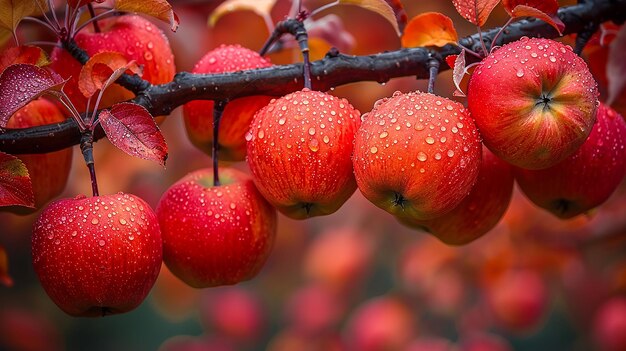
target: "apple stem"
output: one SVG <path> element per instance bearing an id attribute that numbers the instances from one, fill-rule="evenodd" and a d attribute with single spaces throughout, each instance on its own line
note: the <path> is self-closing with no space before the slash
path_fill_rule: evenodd
<path id="1" fill-rule="evenodd" d="M 500 29 L 494 37 L 491 43 L 490 51 L 493 51 L 493 48 L 497 45 L 496 43 L 499 37 L 503 32 L 509 25 L 513 21 L 513 17 L 511 17 Z"/>
<path id="2" fill-rule="evenodd" d="M 91 2 L 87 4 L 90 15 L 92 18 L 96 17 L 96 14 Z M 93 20 L 92 23 L 92 24 L 94 28 L 94 32 L 99 33 L 101 32 L 100 28 L 98 24 L 97 20 Z"/>
<path id="3" fill-rule="evenodd" d="M 227 100 L 217 100 L 214 105 L 213 114 L 213 134 L 212 151 L 213 173 L 213 186 L 220 186 L 219 174 L 218 169 L 219 169 L 218 164 L 219 156 L 218 158 L 219 146 L 218 138 L 219 136 L 219 127 L 222 115 L 225 107 L 227 103 Z"/>
<path id="4" fill-rule="evenodd" d="M 581 31 L 577 33 L 575 43 L 574 52 L 579 56 L 581 55 L 584 48 L 591 38 L 596 32 L 600 26 L 596 22 L 592 21 L 592 22 L 587 23 Z"/>
<path id="5" fill-rule="evenodd" d="M 440 65 L 439 61 L 433 58 L 429 60 L 427 64 L 429 71 L 428 89 L 427 92 L 433 94 L 434 92 L 434 87 L 436 78 L 439 72 Z"/>
<path id="6" fill-rule="evenodd" d="M 90 173 L 91 182 L 92 186 L 92 190 L 93 196 L 99 196 L 99 194 L 96 176 L 94 160 L 93 155 L 93 132 L 90 130 L 85 130 L 81 135 L 81 141 L 80 145 L 83 156 Z"/>

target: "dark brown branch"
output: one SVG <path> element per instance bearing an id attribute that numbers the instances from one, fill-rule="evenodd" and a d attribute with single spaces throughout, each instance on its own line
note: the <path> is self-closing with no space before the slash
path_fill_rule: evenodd
<path id="1" fill-rule="evenodd" d="M 239 97 L 262 94 L 280 96 L 302 88 L 302 64 L 294 64 L 226 74 L 201 75 L 182 72 L 177 74 L 172 82 L 163 85 L 151 86 L 137 96 L 133 101 L 143 106 L 154 116 L 169 114 L 173 109 L 192 100 L 203 99 L 207 100 L 232 99 Z M 331 52 L 323 60 L 312 62 L 311 69 L 313 89 L 325 91 L 333 87 L 354 82 L 367 81 L 385 82 L 394 77 L 414 76 L 426 80 L 429 76 L 428 63 L 433 57 L 440 61 L 440 72 L 448 68 L 444 61 L 446 56 L 460 53 L 460 48 L 452 44 L 441 48 L 412 48 L 366 56 L 352 56 Z M 12 154 L 50 152 L 80 143 L 80 134 L 75 121 L 69 120 L 59 124 L 19 130 L 8 130 L 0 136 L 0 150 Z M 601 23 L 611 20 L 617 23 L 623 23 L 626 18 L 626 0 L 596 0 L 560 9 L 559 16 L 566 26 L 565 34 L 581 32 L 590 22 Z M 495 45 L 502 45 L 525 36 L 554 38 L 559 35 L 554 28 L 540 20 L 530 19 L 513 23 L 501 34 Z M 460 45 L 475 50 L 481 47 L 478 34 L 460 39 Z M 499 28 L 495 28 L 483 33 L 483 38 L 488 49 Z M 102 130 L 97 128 L 95 138 L 103 137 Z"/>

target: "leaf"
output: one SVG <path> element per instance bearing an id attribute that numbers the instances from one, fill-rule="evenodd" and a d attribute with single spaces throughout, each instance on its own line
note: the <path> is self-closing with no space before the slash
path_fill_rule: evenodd
<path id="1" fill-rule="evenodd" d="M 47 54 L 41 48 L 34 46 L 20 46 L 7 49 L 0 54 L 0 73 L 7 67 L 13 64 L 23 63 L 35 65 L 40 67 L 50 64 Z"/>
<path id="2" fill-rule="evenodd" d="M 112 76 L 116 76 L 115 80 L 128 70 L 139 75 L 141 71 L 138 65 L 133 61 L 129 62 L 123 55 L 117 52 L 100 52 L 90 58 L 86 64 L 82 68 L 79 76 L 78 85 L 80 90 L 85 97 L 89 98 L 97 91 L 102 89 L 105 84 Z"/>
<path id="3" fill-rule="evenodd" d="M 556 15 L 559 7 L 557 0 L 502 0 L 502 3 L 506 11 L 513 17 L 514 10 L 518 5 L 522 5 L 534 8 L 550 16 Z"/>
<path id="4" fill-rule="evenodd" d="M 170 4 L 165 0 L 115 0 L 115 9 L 119 11 L 140 13 L 152 16 L 165 22 L 170 24 L 170 29 L 175 32 L 179 25 L 179 18 L 174 12 Z"/>
<path id="5" fill-rule="evenodd" d="M 385 0 L 392 9 L 395 15 L 400 31 L 401 32 L 403 33 L 406 25 L 407 25 L 408 17 L 401 1 L 399 0 Z"/>
<path id="6" fill-rule="evenodd" d="M 624 54 L 626 51 L 626 26 L 622 26 L 614 40 L 613 40 L 609 46 L 608 58 L 607 62 L 606 71 L 608 82 L 608 93 L 607 104 L 612 105 L 623 92 L 626 87 L 626 59 Z"/>
<path id="7" fill-rule="evenodd" d="M 5 128 L 10 117 L 19 109 L 45 93 L 51 93 L 60 92 L 66 81 L 57 74 L 47 68 L 43 68 L 28 64 L 15 64 L 7 67 L 0 75 L 0 128 Z"/>
<path id="8" fill-rule="evenodd" d="M 460 84 L 466 72 L 465 68 L 466 64 L 465 55 L 465 51 L 466 50 L 462 49 L 460 54 L 456 58 L 454 63 L 453 74 L 453 80 L 454 84 L 457 89 L 453 94 L 455 96 L 465 97 L 466 96 L 460 87 Z"/>
<path id="9" fill-rule="evenodd" d="M 445 60 L 448 65 L 450 68 L 454 68 L 455 63 L 458 55 L 449 55 L 445 57 Z"/>
<path id="10" fill-rule="evenodd" d="M 311 40 L 317 38 L 323 41 L 329 45 L 337 48 L 341 52 L 351 52 L 356 43 L 355 39 L 350 32 L 346 31 L 341 18 L 334 14 L 330 14 L 316 20 L 306 21 L 305 23 L 308 34 L 310 40 L 309 45 L 312 50 Z M 322 57 L 324 56 L 326 52 L 322 53 Z"/>
<path id="11" fill-rule="evenodd" d="M 445 15 L 435 12 L 426 12 L 412 18 L 409 22 L 401 38 L 402 47 L 436 46 L 441 47 L 449 43 L 456 43 L 458 39 L 458 35 L 451 19 Z"/>
<path id="12" fill-rule="evenodd" d="M 524 5 L 517 5 L 513 10 L 511 14 L 512 18 L 525 17 L 534 17 L 544 21 L 549 24 L 556 29 L 560 36 L 562 32 L 564 30 L 565 26 L 558 16 L 554 15 L 551 16 L 540 10 L 535 8 Z"/>
<path id="13" fill-rule="evenodd" d="M 8 257 L 4 248 L 4 247 L 0 246 L 0 284 L 1 284 L 7 287 L 12 287 L 13 285 L 13 281 L 8 272 Z"/>
<path id="14" fill-rule="evenodd" d="M 398 22 L 396 18 L 396 15 L 390 5 L 384 0 L 338 0 L 338 4 L 349 5 L 355 5 L 377 13 L 381 15 L 388 21 L 391 23 L 398 36 L 401 36 L 401 33 Z"/>
<path id="15" fill-rule="evenodd" d="M 12 37 L 12 33 L 11 31 L 4 28 L 0 27 L 0 47 L 4 47 L 8 40 Z"/>
<path id="16" fill-rule="evenodd" d="M 78 8 L 93 2 L 100 3 L 104 2 L 106 0 L 68 0 L 67 2 L 71 8 Z"/>
<path id="17" fill-rule="evenodd" d="M 14 33 L 20 21 L 25 17 L 41 14 L 41 8 L 46 12 L 48 8 L 46 0 L 0 0 L 0 27 L 8 30 Z"/>
<path id="18" fill-rule="evenodd" d="M 262 17 L 271 21 L 271 17 L 270 15 L 271 11 L 277 0 L 226 0 L 217 7 L 211 14 L 209 18 L 209 25 L 214 26 L 221 17 L 226 14 L 237 11 L 247 10 L 252 11 Z"/>
<path id="19" fill-rule="evenodd" d="M 490 14 L 495 7 L 501 0 L 453 0 L 453 4 L 460 15 L 467 20 L 472 23 L 478 26 L 484 25 L 488 18 Z"/>
<path id="20" fill-rule="evenodd" d="M 22 206 L 34 208 L 34 197 L 31 180 L 27 169 L 23 162 L 17 157 L 1 152 L 0 153 L 0 206 Z"/>
<path id="21" fill-rule="evenodd" d="M 111 110 L 102 110 L 99 116 L 100 123 L 111 143 L 129 155 L 157 162 L 164 167 L 167 156 L 167 146 L 164 138 L 149 112 L 143 107 L 139 105 L 131 103 L 120 103 L 112 106 Z"/>

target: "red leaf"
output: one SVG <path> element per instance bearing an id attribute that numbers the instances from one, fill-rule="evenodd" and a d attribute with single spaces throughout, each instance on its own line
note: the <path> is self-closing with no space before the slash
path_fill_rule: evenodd
<path id="1" fill-rule="evenodd" d="M 133 12 L 145 14 L 152 16 L 165 22 L 170 24 L 170 29 L 175 32 L 179 25 L 179 19 L 172 9 L 171 5 L 165 0 L 116 0 L 114 5 L 116 10 L 126 12 Z"/>
<path id="2" fill-rule="evenodd" d="M 492 11 L 495 7 L 501 0 L 453 0 L 453 4 L 460 15 L 470 22 L 478 26 L 483 26 Z"/>
<path id="3" fill-rule="evenodd" d="M 386 0 L 386 1 L 392 9 L 394 11 L 396 18 L 400 31 L 400 32 L 404 32 L 404 29 L 407 24 L 408 18 L 408 17 L 405 10 L 403 5 L 400 0 Z"/>
<path id="4" fill-rule="evenodd" d="M 519 5 L 524 5 L 541 11 L 550 16 L 556 15 L 559 7 L 557 0 L 502 0 L 503 5 L 506 11 L 514 18 L 513 13 L 515 8 Z"/>
<path id="5" fill-rule="evenodd" d="M 623 92 L 626 87 L 626 61 L 623 54 L 626 52 L 626 26 L 622 26 L 614 40 L 613 40 L 609 46 L 609 50 L 606 71 L 608 82 L 608 93 L 607 104 L 612 105 Z"/>
<path id="6" fill-rule="evenodd" d="M 538 9 L 531 7 L 523 5 L 517 5 L 513 10 L 511 14 L 512 18 L 525 17 L 534 17 L 544 21 L 549 24 L 553 27 L 558 31 L 559 35 L 562 35 L 562 32 L 565 27 L 564 23 L 555 15 L 551 16 Z"/>
<path id="7" fill-rule="evenodd" d="M 456 59 L 458 55 L 448 55 L 450 56 L 446 56 L 445 59 L 446 62 L 450 68 L 454 68 L 456 60 Z"/>
<path id="8" fill-rule="evenodd" d="M 8 121 L 15 112 L 33 100 L 39 97 L 45 93 L 59 93 L 66 81 L 56 73 L 48 69 L 28 64 L 16 64 L 8 67 L 4 70 L 0 76 L 0 128 L 5 128 Z"/>
<path id="9" fill-rule="evenodd" d="M 120 103 L 115 105 L 109 110 L 102 110 L 99 116 L 100 122 L 109 140 L 117 147 L 128 154 L 140 158 L 157 162 L 164 166 L 167 158 L 167 146 L 164 138 L 149 112 L 143 107 L 139 105 L 131 103 Z"/>
<path id="10" fill-rule="evenodd" d="M 402 47 L 441 46 L 451 43 L 456 43 L 458 39 L 458 35 L 451 19 L 445 15 L 437 12 L 426 12 L 413 17 L 407 26 L 401 38 Z"/>
<path id="11" fill-rule="evenodd" d="M 0 73 L 7 67 L 11 65 L 20 63 L 31 64 L 41 67 L 49 64 L 50 62 L 45 52 L 41 48 L 34 46 L 19 46 L 6 49 L 0 56 Z"/>
<path id="12" fill-rule="evenodd" d="M 466 50 L 462 49 L 460 54 L 456 58 L 454 63 L 453 74 L 453 81 L 457 90 L 452 94 L 455 96 L 465 97 L 465 94 L 460 87 L 460 84 L 466 72 L 465 71 L 466 64 L 465 55 L 465 51 Z"/>
<path id="13" fill-rule="evenodd" d="M 17 157 L 1 152 L 0 153 L 0 206 L 22 206 L 34 208 L 34 198 L 31 180 L 27 169 L 23 162 Z"/>
<path id="14" fill-rule="evenodd" d="M 134 61 L 129 62 L 123 55 L 117 52 L 101 52 L 92 56 L 82 68 L 79 76 L 78 85 L 80 90 L 85 97 L 89 98 L 98 90 L 104 89 L 128 70 L 134 73 L 140 74 L 141 70 Z M 111 77 L 115 77 L 111 83 L 108 82 Z"/>
<path id="15" fill-rule="evenodd" d="M 8 273 L 8 257 L 5 250 L 1 245 L 0 247 L 0 284 L 1 284 L 7 287 L 12 287 L 13 285 L 13 281 L 9 274 Z"/>
<path id="16" fill-rule="evenodd" d="M 67 2 L 71 8 L 76 8 L 81 7 L 88 4 L 93 2 L 100 3 L 104 2 L 106 0 L 68 0 Z"/>

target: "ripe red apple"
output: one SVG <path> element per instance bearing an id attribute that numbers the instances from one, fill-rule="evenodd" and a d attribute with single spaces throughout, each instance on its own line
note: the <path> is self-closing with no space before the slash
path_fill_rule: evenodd
<path id="1" fill-rule="evenodd" d="M 126 312 L 136 308 L 145 298 L 156 280 L 162 261 L 162 240 L 156 216 L 147 203 L 134 195 L 120 193 L 111 195 L 89 197 L 81 196 L 71 199 L 63 199 L 53 202 L 45 208 L 34 224 L 32 240 L 33 265 L 43 287 L 52 300 L 65 312 L 73 316 L 93 317 Z"/>
<path id="2" fill-rule="evenodd" d="M 259 193 L 248 175 L 233 168 L 220 168 L 220 186 L 213 186 L 213 169 L 203 169 L 190 173 L 169 188 L 163 195 L 156 209 L 163 236 L 164 261 L 171 272 L 190 286 L 198 288 L 233 284 L 253 278 L 263 266 L 273 246 L 276 230 L 276 212 Z"/>
<path id="3" fill-rule="evenodd" d="M 123 15 L 103 19 L 98 21 L 101 32 L 94 32 L 91 25 L 84 28 L 74 38 L 78 46 L 87 52 L 91 56 L 101 52 L 110 51 L 118 52 L 124 55 L 127 60 L 135 60 L 138 65 L 143 66 L 143 73 L 142 78 L 153 84 L 160 84 L 170 82 L 176 72 L 173 55 L 167 38 L 159 28 L 148 20 L 140 16 L 134 15 Z M 64 90 L 79 111 L 85 111 L 87 101 L 78 88 L 78 78 L 82 65 L 69 54 L 66 50 L 55 47 L 51 54 L 51 63 L 50 67 L 64 78 L 71 78 L 64 86 Z M 124 101 L 134 97 L 133 93 L 118 85 L 114 85 L 105 91 L 100 107 L 107 107 L 116 102 Z"/>
<path id="4" fill-rule="evenodd" d="M 514 181 L 512 167 L 507 163 L 497 157 L 487 148 L 483 148 L 482 163 L 477 181 L 469 195 L 464 198 L 461 203 L 450 212 L 440 217 L 430 220 L 418 221 L 399 218 L 401 222 L 411 227 L 424 229 L 445 243 L 451 245 L 463 245 L 477 239 L 493 229 L 503 216 L 510 202 L 512 194 Z"/>
<path id="5" fill-rule="evenodd" d="M 585 143 L 573 154 L 550 168 L 539 170 L 532 170 L 516 169 L 514 174 L 521 189 L 532 202 L 561 218 L 570 218 L 588 211 L 605 202 L 623 180 L 626 173 L 626 123 L 622 116 L 609 107 L 600 104 L 597 114 L 597 121 Z"/>
<path id="6" fill-rule="evenodd" d="M 256 113 L 246 138 L 248 142 L 247 147 L 247 162 L 252 172 L 255 183 L 262 195 L 282 213 L 292 218 L 298 219 L 334 213 L 351 196 L 356 189 L 351 160 L 353 141 L 360 122 L 360 113 L 347 101 L 322 92 L 304 89 L 274 100 L 268 105 Z"/>
<path id="7" fill-rule="evenodd" d="M 31 154 L 17 155 L 27 167 L 32 183 L 35 202 L 35 209 L 39 209 L 50 200 L 58 195 L 64 190 L 71 167 L 73 148 L 67 148 L 62 150 L 43 154 Z M 7 128 L 27 128 L 35 126 L 58 123 L 64 121 L 65 117 L 55 104 L 43 98 L 40 98 L 31 102 L 16 112 L 10 119 L 7 124 Z M 29 213 L 35 210 L 22 207 L 9 207 L 9 211 L 14 211 L 18 213 Z"/>
<path id="8" fill-rule="evenodd" d="M 622 351 L 626 350 L 626 297 L 622 296 L 616 296 L 606 301 L 598 310 L 593 321 L 593 336 L 596 343 L 600 348 L 601 351 Z"/>
<path id="9" fill-rule="evenodd" d="M 573 153 L 582 145 L 589 134 L 595 121 L 598 92 L 596 84 L 585 62 L 572 51 L 571 47 L 548 39 L 530 39 L 526 38 L 503 46 L 484 59 L 471 76 L 468 88 L 468 106 L 484 140 L 485 145 L 498 156 L 516 166 L 528 169 L 540 169 L 552 166 Z"/>
<path id="10" fill-rule="evenodd" d="M 546 314 L 548 306 L 549 294 L 545 285 L 540 275 L 532 270 L 524 269 L 508 271 L 492 285 L 487 286 L 486 296 L 492 312 L 496 320 L 500 326 L 509 330 L 523 332 L 527 331 L 538 325 L 542 318 Z"/>
<path id="11" fill-rule="evenodd" d="M 210 289 L 205 291 L 201 303 L 201 315 L 205 330 L 213 332 L 221 336 L 240 343 L 251 342 L 257 341 L 264 331 L 266 326 L 265 315 L 261 301 L 253 292 L 240 287 L 227 287 L 220 289 Z"/>
<path id="12" fill-rule="evenodd" d="M 324 335 L 333 330 L 341 319 L 345 311 L 345 302 L 337 294 L 321 284 L 314 283 L 309 285 L 298 288 L 289 298 L 285 306 L 286 321 L 291 328 L 296 330 L 301 334 L 313 337 Z"/>
<path id="13" fill-rule="evenodd" d="M 480 138 L 471 116 L 461 104 L 429 93 L 413 92 L 402 94 L 398 92 L 391 98 L 376 102 L 371 112 L 363 116 L 363 122 L 356 136 L 353 163 L 358 187 L 365 197 L 377 206 L 395 215 L 416 220 L 432 219 L 451 211 L 468 195 L 478 176 L 481 159 L 481 147 Z"/>
<path id="14" fill-rule="evenodd" d="M 245 136 L 254 115 L 257 111 L 268 104 L 272 98 L 268 96 L 250 96 L 229 101 L 224 110 L 222 116 L 224 123 L 220 123 L 219 130 L 220 160 L 239 161 L 244 160 L 246 152 L 246 143 Z M 270 67 L 271 63 L 254 51 L 237 45 L 223 45 L 205 54 L 194 67 L 191 73 L 222 73 L 261 68 Z M 197 100 L 184 105 L 183 112 L 187 134 L 194 145 L 206 153 L 210 155 L 212 151 L 213 133 L 213 112 L 214 102 Z"/>
<path id="15" fill-rule="evenodd" d="M 406 348 L 416 333 L 416 322 L 414 318 L 414 314 L 405 303 L 396 298 L 384 296 L 368 300 L 356 309 L 348 321 L 345 339 L 349 350 L 371 351 L 394 350 L 402 350 Z"/>
<path id="16" fill-rule="evenodd" d="M 495 334 L 484 333 L 474 333 L 464 337 L 460 340 L 458 350 L 461 351 L 514 351 L 514 350 L 510 343 L 505 339 Z"/>
<path id="17" fill-rule="evenodd" d="M 415 340 L 404 350 L 407 351 L 451 351 L 456 350 L 452 342 L 446 339 L 433 337 L 427 338 L 422 337 Z"/>

